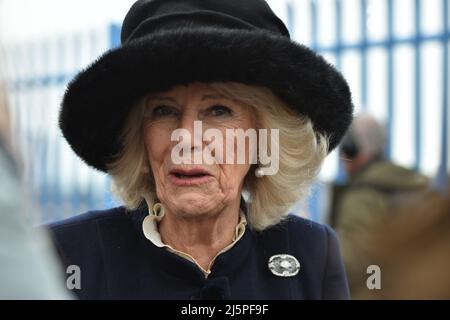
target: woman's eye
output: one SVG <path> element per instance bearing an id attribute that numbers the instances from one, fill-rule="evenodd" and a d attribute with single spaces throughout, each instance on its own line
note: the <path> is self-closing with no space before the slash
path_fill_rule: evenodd
<path id="1" fill-rule="evenodd" d="M 209 108 L 209 112 L 212 116 L 219 117 L 224 116 L 228 116 L 232 115 L 232 110 L 229 108 L 225 106 L 220 105 L 216 105 Z"/>
<path id="2" fill-rule="evenodd" d="M 157 118 L 162 117 L 166 117 L 175 116 L 178 114 L 178 110 L 176 108 L 168 106 L 162 105 L 154 108 L 151 113 L 152 117 L 156 117 Z"/>

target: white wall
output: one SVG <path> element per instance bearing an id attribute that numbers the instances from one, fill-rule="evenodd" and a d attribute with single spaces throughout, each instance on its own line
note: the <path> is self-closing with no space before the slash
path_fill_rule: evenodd
<path id="1" fill-rule="evenodd" d="M 51 35 L 69 33 L 75 30 L 84 30 L 103 26 L 110 22 L 121 22 L 134 0 L 26 0 L 0 0 L 0 39 L 5 42 L 10 43 L 20 42 L 38 37 L 44 37 Z"/>

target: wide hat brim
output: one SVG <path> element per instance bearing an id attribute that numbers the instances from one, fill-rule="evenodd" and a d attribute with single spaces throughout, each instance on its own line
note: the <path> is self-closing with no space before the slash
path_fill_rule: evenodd
<path id="1" fill-rule="evenodd" d="M 335 148 L 345 133 L 352 120 L 353 108 L 349 87 L 341 74 L 321 57 L 308 48 L 285 37 L 258 30 L 236 30 L 205 27 L 162 30 L 129 42 L 106 53 L 86 69 L 78 74 L 69 84 L 63 99 L 60 115 L 60 127 L 64 136 L 76 154 L 92 167 L 106 172 L 110 163 L 120 154 L 121 148 L 120 137 L 130 110 L 140 98 L 149 93 L 167 90 L 174 86 L 197 82 L 236 82 L 270 88 L 273 92 L 300 114 L 307 116 L 313 121 L 314 129 L 330 138 L 329 152 Z"/>

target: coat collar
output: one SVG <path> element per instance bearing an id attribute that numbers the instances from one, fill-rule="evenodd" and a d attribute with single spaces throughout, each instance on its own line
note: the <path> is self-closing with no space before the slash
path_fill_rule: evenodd
<path id="1" fill-rule="evenodd" d="M 143 231 L 143 223 L 149 212 L 141 209 L 131 212 L 130 217 L 141 250 L 140 254 L 143 254 L 147 263 L 159 265 L 166 272 L 171 275 L 181 279 L 203 283 L 206 281 L 204 274 L 195 263 L 169 251 L 166 248 L 157 246 L 146 237 Z M 218 255 L 215 260 L 208 278 L 208 280 L 218 277 L 230 275 L 240 267 L 250 252 L 250 248 L 254 245 L 255 237 L 251 230 L 244 231 L 239 240 L 228 250 Z"/>
<path id="2" fill-rule="evenodd" d="M 157 247 L 164 248 L 168 251 L 177 255 L 195 264 L 203 273 L 206 279 L 211 273 L 211 268 L 216 261 L 217 257 L 229 250 L 241 239 L 245 232 L 247 221 L 245 215 L 241 210 L 238 224 L 236 226 L 233 241 L 216 255 L 211 262 L 208 269 L 202 268 L 195 258 L 185 252 L 180 251 L 164 243 L 158 230 L 158 224 L 165 216 L 164 208 L 160 210 L 153 208 L 144 219 L 142 223 L 142 230 L 146 238 Z"/>

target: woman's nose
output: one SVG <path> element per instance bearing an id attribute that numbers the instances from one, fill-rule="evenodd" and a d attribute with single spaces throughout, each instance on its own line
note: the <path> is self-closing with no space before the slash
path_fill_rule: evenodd
<path id="1" fill-rule="evenodd" d="M 200 120 L 197 114 L 192 112 L 183 112 L 183 113 L 180 118 L 178 128 L 187 130 L 193 137 L 194 134 L 196 125 L 196 121 L 200 121 Z"/>
<path id="2" fill-rule="evenodd" d="M 178 129 L 182 129 L 184 133 L 188 135 L 187 139 L 182 139 L 186 144 L 190 142 L 190 146 L 191 150 L 197 149 L 201 150 L 203 143 L 203 126 L 199 116 L 197 112 L 184 112 L 181 116 L 179 122 Z"/>

